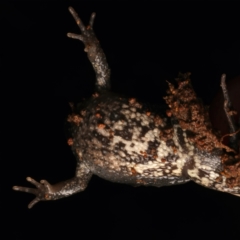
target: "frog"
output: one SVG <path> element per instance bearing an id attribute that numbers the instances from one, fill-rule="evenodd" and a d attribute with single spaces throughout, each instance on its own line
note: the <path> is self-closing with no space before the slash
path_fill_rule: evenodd
<path id="1" fill-rule="evenodd" d="M 32 208 L 37 203 L 41 201 L 57 200 L 84 191 L 87 187 L 93 174 L 109 181 L 137 186 L 153 186 L 158 187 L 182 184 L 192 181 L 208 188 L 240 196 L 239 165 L 240 160 L 239 151 L 223 144 L 219 136 L 213 131 L 206 108 L 197 97 L 192 87 L 190 79 L 190 73 L 180 74 L 176 80 L 178 84 L 177 88 L 170 82 L 165 100 L 169 108 L 167 112 L 133 98 L 124 96 L 111 91 L 110 69 L 106 57 L 94 32 L 93 25 L 96 14 L 92 13 L 89 23 L 86 27 L 74 9 L 69 6 L 69 10 L 82 34 L 68 33 L 69 38 L 80 40 L 85 46 L 84 50 L 96 74 L 95 92 L 88 100 L 75 106 L 71 105 L 72 113 L 68 115 L 67 122 L 71 135 L 67 142 L 76 158 L 76 171 L 74 177 L 56 184 L 51 184 L 46 180 L 37 181 L 28 176 L 26 180 L 37 188 L 32 188 L 20 186 L 14 186 L 12 190 L 34 194 L 35 198 L 29 203 L 28 208 Z"/>

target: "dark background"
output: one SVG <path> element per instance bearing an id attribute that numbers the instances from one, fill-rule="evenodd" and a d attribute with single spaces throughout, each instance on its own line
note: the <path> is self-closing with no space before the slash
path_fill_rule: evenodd
<path id="1" fill-rule="evenodd" d="M 73 177 L 75 169 L 75 160 L 66 142 L 64 130 L 64 121 L 70 111 L 68 101 L 78 101 L 93 94 L 95 75 L 85 53 L 81 42 L 66 37 L 67 32 L 79 33 L 79 29 L 68 11 L 68 6 L 73 6 L 84 22 L 88 23 L 90 15 L 94 10 L 97 14 L 94 25 L 95 32 L 105 52 L 112 71 L 112 85 L 114 91 L 137 97 L 154 104 L 163 104 L 162 96 L 166 94 L 166 80 L 173 82 L 179 71 L 192 73 L 192 82 L 198 96 L 202 98 L 205 104 L 209 104 L 219 89 L 220 75 L 226 72 L 228 80 L 240 74 L 239 9 L 236 2 L 199 1 L 187 2 L 145 2 L 71 1 L 7 1 L 0 4 L 0 33 L 1 38 L 0 57 L 2 141 L 1 160 L 1 195 L 0 214 L 3 239 L 90 239 L 94 237 L 101 239 L 180 239 L 240 239 L 240 198 L 224 193 L 218 192 L 190 183 L 184 185 L 160 188 L 146 187 L 135 188 L 130 186 L 111 183 L 94 176 L 85 191 L 68 198 L 56 201 L 39 203 L 28 211 L 27 206 L 34 196 L 10 190 L 13 185 L 31 186 L 24 180 L 28 175 L 37 180 L 47 179 L 51 184 Z"/>

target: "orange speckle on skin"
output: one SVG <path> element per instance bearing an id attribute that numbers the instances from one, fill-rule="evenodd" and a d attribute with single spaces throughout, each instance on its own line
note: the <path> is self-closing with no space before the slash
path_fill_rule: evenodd
<path id="1" fill-rule="evenodd" d="M 165 163 L 166 161 L 167 160 L 163 158 L 162 157 L 161 162 Z"/>
<path id="2" fill-rule="evenodd" d="M 151 112 L 149 111 L 145 113 L 147 114 L 145 115 L 150 116 L 151 114 Z"/>
<path id="3" fill-rule="evenodd" d="M 136 172 L 135 168 L 131 168 L 131 171 L 132 175 L 136 176 L 137 174 L 137 170 Z"/>
<path id="4" fill-rule="evenodd" d="M 45 194 L 45 199 L 48 200 L 50 199 L 50 196 L 47 194 Z"/>
<path id="5" fill-rule="evenodd" d="M 100 129 L 104 129 L 106 125 L 104 124 L 98 124 L 98 128 Z"/>
<path id="6" fill-rule="evenodd" d="M 72 115 L 68 115 L 67 121 L 70 122 L 72 122 L 78 125 L 79 125 L 79 124 L 82 120 L 82 119 L 79 115 L 75 114 L 70 114 Z"/>
<path id="7" fill-rule="evenodd" d="M 172 146 L 173 152 L 176 153 L 177 153 L 177 148 L 174 146 Z"/>
<path id="8" fill-rule="evenodd" d="M 67 144 L 70 146 L 74 145 L 73 144 L 73 140 L 74 139 L 70 138 L 67 140 Z"/>
<path id="9" fill-rule="evenodd" d="M 95 98 L 99 97 L 99 94 L 97 93 L 95 93 L 91 95 Z"/>
<path id="10" fill-rule="evenodd" d="M 139 152 L 145 157 L 147 156 L 147 153 L 142 151 Z"/>
<path id="11" fill-rule="evenodd" d="M 172 114 L 171 110 L 167 110 L 166 113 L 167 116 L 170 117 L 172 116 Z"/>
<path id="12" fill-rule="evenodd" d="M 110 130 L 109 132 L 110 136 L 108 136 L 112 139 L 114 135 L 114 131 Z"/>
<path id="13" fill-rule="evenodd" d="M 82 120 L 82 118 L 80 116 L 76 115 L 75 115 L 73 119 L 73 122 L 77 124 L 78 126 L 79 124 Z"/>
<path id="14" fill-rule="evenodd" d="M 136 101 L 136 99 L 134 98 L 130 98 L 129 101 L 130 104 L 134 104 Z"/>
<path id="15" fill-rule="evenodd" d="M 97 113 L 94 115 L 98 118 L 102 118 L 102 116 L 98 113 Z"/>

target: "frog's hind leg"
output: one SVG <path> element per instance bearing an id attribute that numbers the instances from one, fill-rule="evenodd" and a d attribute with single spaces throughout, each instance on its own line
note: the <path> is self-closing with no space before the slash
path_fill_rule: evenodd
<path id="1" fill-rule="evenodd" d="M 80 40 L 84 43 L 85 47 L 84 51 L 87 52 L 88 57 L 93 67 L 96 74 L 96 90 L 98 91 L 105 90 L 109 90 L 110 88 L 110 69 L 107 62 L 106 57 L 95 34 L 93 30 L 93 24 L 95 16 L 95 13 L 92 13 L 88 26 L 85 26 L 75 11 L 72 7 L 69 7 L 69 10 L 76 22 L 80 29 L 82 34 L 80 34 L 68 33 L 67 36 L 71 38 Z"/>

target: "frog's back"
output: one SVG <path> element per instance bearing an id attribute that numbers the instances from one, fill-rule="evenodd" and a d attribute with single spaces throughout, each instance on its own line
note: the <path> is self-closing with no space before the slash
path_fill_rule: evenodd
<path id="1" fill-rule="evenodd" d="M 107 91 L 96 95 L 89 101 L 86 107 L 70 118 L 71 119 L 78 118 L 82 120 L 78 124 L 72 123 L 73 134 L 72 135 L 72 147 L 78 157 L 78 161 L 83 161 L 93 173 L 107 180 L 142 185 L 151 185 L 158 186 L 182 183 L 189 179 L 183 174 L 187 156 L 183 152 L 179 155 L 178 139 L 174 139 L 172 128 L 166 118 L 161 117 L 156 110 L 153 112 L 150 105 L 145 105 L 138 102 L 133 98 L 126 98 Z"/>

